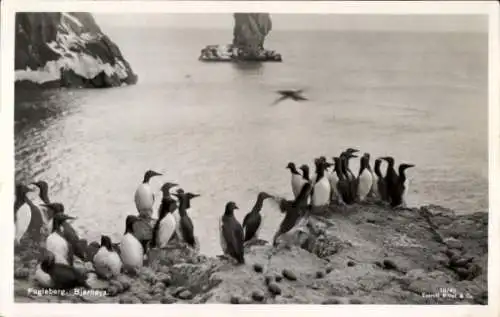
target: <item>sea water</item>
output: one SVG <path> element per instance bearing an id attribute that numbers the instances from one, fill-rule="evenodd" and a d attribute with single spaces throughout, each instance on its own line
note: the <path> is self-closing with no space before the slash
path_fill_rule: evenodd
<path id="1" fill-rule="evenodd" d="M 329 160 L 349 146 L 371 154 L 372 160 L 378 156 L 393 155 L 397 164 L 403 162 L 416 164 L 406 172 L 410 180 L 408 205 L 438 204 L 463 213 L 487 211 L 488 183 L 487 100 L 487 35 L 479 33 L 419 33 L 304 31 L 276 31 L 271 33 L 265 46 L 282 54 L 284 63 L 242 64 L 198 62 L 199 51 L 208 44 L 224 44 L 232 39 L 232 30 L 191 30 L 114 28 L 107 30 L 139 77 L 138 85 L 111 89 L 93 90 L 62 89 L 39 92 L 22 90 L 16 91 L 15 110 L 15 141 L 16 181 L 47 180 L 50 186 L 52 200 L 64 202 L 68 213 L 79 217 L 73 224 L 88 241 L 100 241 L 100 234 L 109 234 L 116 243 L 124 232 L 126 215 L 135 214 L 134 193 L 146 170 L 153 169 L 165 175 L 152 179 L 151 184 L 160 198 L 159 188 L 164 181 L 178 182 L 184 189 L 202 195 L 193 200 L 190 214 L 203 254 L 220 254 L 217 226 L 227 201 L 235 201 L 240 207 L 235 216 L 241 221 L 253 205 L 259 191 L 291 198 L 290 173 L 285 167 L 290 160 L 298 164 L 308 163 L 313 168 L 312 159 L 324 154 Z M 263 210 L 262 238 L 271 239 L 283 216 L 273 203 L 265 202 Z M 287 101 L 271 106 L 277 96 L 276 89 L 303 89 L 308 102 Z M 356 174 L 360 161 L 352 159 L 352 169 Z"/>

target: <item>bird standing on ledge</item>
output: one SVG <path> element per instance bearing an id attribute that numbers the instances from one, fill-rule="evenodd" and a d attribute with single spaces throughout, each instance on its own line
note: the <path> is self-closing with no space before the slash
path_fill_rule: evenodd
<path id="1" fill-rule="evenodd" d="M 160 176 L 163 174 L 150 170 L 145 173 L 142 183 L 138 187 L 135 192 L 135 204 L 138 211 L 140 215 L 145 215 L 151 217 L 153 210 L 153 206 L 155 199 L 154 194 L 149 184 L 150 179 L 155 176 Z"/>

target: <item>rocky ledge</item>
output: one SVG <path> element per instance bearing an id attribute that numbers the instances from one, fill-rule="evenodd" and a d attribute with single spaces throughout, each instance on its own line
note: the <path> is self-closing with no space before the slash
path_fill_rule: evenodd
<path id="1" fill-rule="evenodd" d="M 41 88 L 56 88 L 60 87 L 83 88 L 104 88 L 120 86 L 126 84 L 135 84 L 138 78 L 122 55 L 117 45 L 105 34 L 101 30 L 90 13 L 17 13 L 16 18 L 15 75 L 16 87 Z"/>
<path id="2" fill-rule="evenodd" d="M 101 281 L 89 274 L 89 284 L 102 291 L 99 297 L 88 293 L 75 296 L 38 296 L 28 292 L 28 288 L 37 288 L 32 279 L 37 261 L 33 249 L 15 254 L 15 301 L 21 302 L 160 303 L 225 303 L 242 304 L 256 303 L 279 304 L 291 303 L 298 304 L 478 304 L 487 305 L 487 256 L 488 214 L 480 212 L 468 215 L 455 215 L 453 211 L 435 206 L 427 206 L 416 209 L 391 209 L 377 205 L 354 205 L 346 207 L 330 207 L 326 215 L 311 215 L 290 232 L 274 247 L 262 240 L 252 241 L 246 245 L 245 264 L 239 266 L 224 258 L 203 256 L 193 250 L 174 244 L 165 249 L 151 250 L 146 266 L 135 276 L 123 275 L 112 281 Z"/>
<path id="3" fill-rule="evenodd" d="M 274 51 L 262 48 L 254 52 L 235 47 L 231 44 L 226 45 L 208 45 L 200 51 L 199 61 L 210 62 L 249 62 L 282 62 L 282 58 L 281 54 Z"/>

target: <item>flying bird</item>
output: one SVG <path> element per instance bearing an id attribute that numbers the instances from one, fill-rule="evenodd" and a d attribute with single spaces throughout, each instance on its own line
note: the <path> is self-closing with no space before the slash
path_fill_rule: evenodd
<path id="1" fill-rule="evenodd" d="M 282 101 L 286 100 L 287 99 L 291 99 L 295 101 L 304 101 L 309 100 L 302 95 L 304 89 L 300 89 L 298 90 L 280 90 L 276 91 L 282 96 L 276 100 L 272 105 L 275 105 Z"/>

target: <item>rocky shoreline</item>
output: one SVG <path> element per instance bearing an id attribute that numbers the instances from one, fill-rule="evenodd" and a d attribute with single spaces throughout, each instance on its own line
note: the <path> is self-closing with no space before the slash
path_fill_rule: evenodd
<path id="1" fill-rule="evenodd" d="M 65 13 L 17 13 L 16 18 L 15 75 L 15 87 L 26 89 L 41 88 L 106 88 L 137 84 L 138 77 L 133 71 L 118 47 L 108 36 L 103 33 L 90 13 L 79 12 Z"/>
<path id="2" fill-rule="evenodd" d="M 292 304 L 476 304 L 487 305 L 488 213 L 482 212 L 466 215 L 455 215 L 453 211 L 437 206 L 428 206 L 410 209 L 392 209 L 376 204 L 356 204 L 342 207 L 332 206 L 323 215 L 311 215 L 290 232 L 275 249 L 265 240 L 250 241 L 245 248 L 245 265 L 237 265 L 222 257 L 207 257 L 194 250 L 174 243 L 166 249 L 155 249 L 150 252 L 147 263 L 137 276 L 122 275 L 114 281 L 98 280 L 90 274 L 89 284 L 98 291 L 87 294 L 39 296 L 31 291 L 37 287 L 32 279 L 40 250 L 35 246 L 15 251 L 15 302 L 131 303 L 169 304 L 173 303 Z"/>

